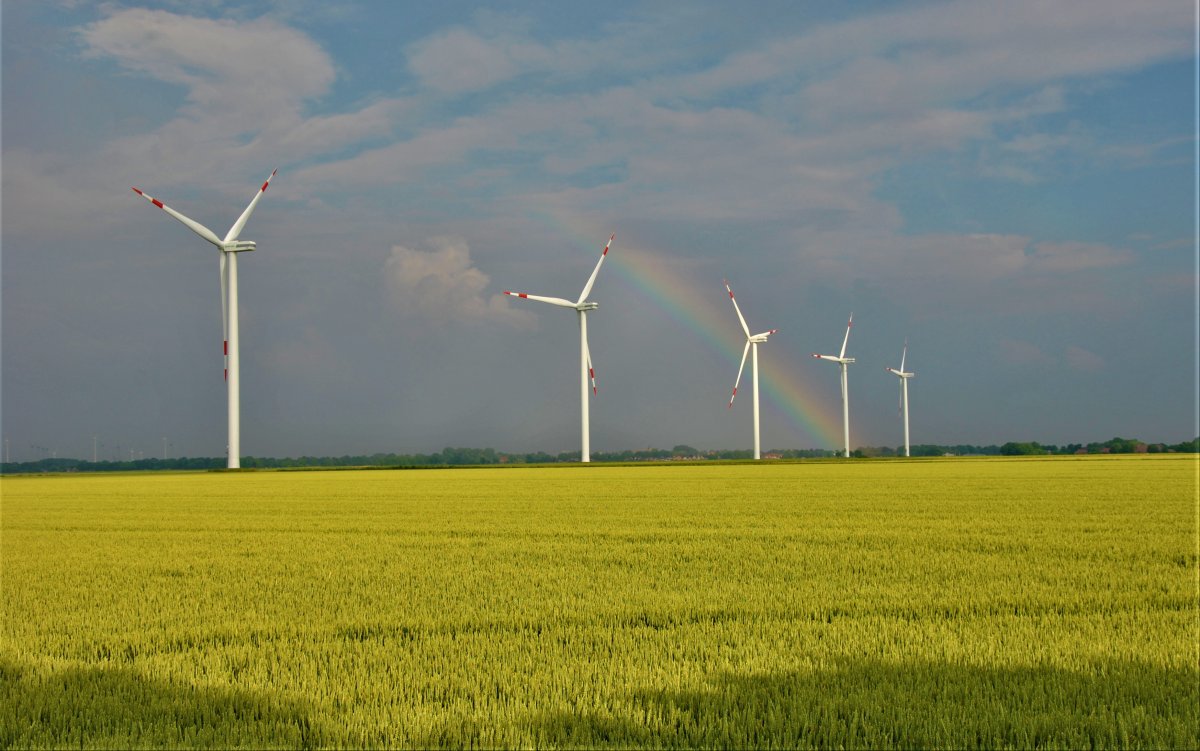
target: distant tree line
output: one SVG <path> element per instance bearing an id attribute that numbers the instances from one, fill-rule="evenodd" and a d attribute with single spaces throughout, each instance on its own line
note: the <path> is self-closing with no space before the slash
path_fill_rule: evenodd
<path id="1" fill-rule="evenodd" d="M 1107 441 L 1083 444 L 1075 443 L 1061 445 L 1033 442 L 1008 442 L 1001 445 L 914 445 L 910 447 L 910 456 L 919 457 L 935 456 L 1004 455 L 1008 456 L 1029 455 L 1107 454 L 1154 453 L 1200 453 L 1200 437 L 1176 444 L 1154 443 L 1145 443 L 1139 440 L 1115 437 Z M 864 447 L 856 450 L 852 455 L 866 457 L 903 455 L 903 447 Z"/>
<path id="2" fill-rule="evenodd" d="M 491 448 L 447 448 L 432 454 L 375 453 L 370 455 L 310 456 L 279 458 L 246 456 L 240 461 L 243 468 L 284 469 L 354 467 L 402 467 L 406 468 L 522 464 L 550 464 L 580 462 L 580 451 L 551 454 L 545 452 L 517 453 L 498 452 Z M 920 444 L 909 447 L 911 456 L 1032 455 L 1158 453 L 1200 453 L 1200 437 L 1177 444 L 1145 443 L 1138 440 L 1116 437 L 1105 442 L 1057 445 L 1034 442 L 1009 442 L 1002 445 L 948 445 Z M 225 457 L 181 457 L 165 459 L 152 458 L 123 461 L 91 461 L 69 458 L 47 458 L 35 461 L 0 463 L 0 473 L 96 472 L 172 470 L 218 470 L 226 467 Z M 655 461 L 751 460 L 751 450 L 699 450 L 682 443 L 670 449 L 649 448 L 609 452 L 592 452 L 593 461 L 620 463 Z M 764 451 L 762 457 L 770 459 L 799 459 L 832 458 L 840 455 L 838 451 L 825 449 L 784 449 Z M 852 457 L 861 458 L 903 456 L 903 446 L 895 447 L 861 447 L 852 452 Z"/>

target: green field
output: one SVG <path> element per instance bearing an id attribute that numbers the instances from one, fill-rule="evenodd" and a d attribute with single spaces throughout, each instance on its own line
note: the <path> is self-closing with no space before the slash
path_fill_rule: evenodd
<path id="1" fill-rule="evenodd" d="M 0 520 L 3 606 L 0 651 L 0 747 L 431 747 L 1197 747 L 1200 739 L 1196 456 L 893 461 L 716 466 L 575 467 L 408 471 L 269 472 L 3 478 Z"/>

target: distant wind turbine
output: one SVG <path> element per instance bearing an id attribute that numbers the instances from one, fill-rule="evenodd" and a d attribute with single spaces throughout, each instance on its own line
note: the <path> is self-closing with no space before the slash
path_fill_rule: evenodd
<path id="1" fill-rule="evenodd" d="M 907 346 L 906 340 L 902 352 L 902 359 L 899 369 L 885 368 L 887 371 L 892 373 L 900 378 L 901 396 L 900 406 L 903 418 L 904 430 L 904 444 L 906 457 L 910 456 L 909 419 L 907 388 L 907 381 L 915 375 L 915 373 L 904 371 Z"/>
<path id="2" fill-rule="evenodd" d="M 761 333 L 752 335 L 737 303 L 727 279 L 724 283 L 746 338 L 743 354 L 728 407 L 731 408 L 736 395 L 746 360 L 747 353 L 752 352 L 753 409 L 754 427 L 754 459 L 759 460 L 761 456 L 760 443 L 760 419 L 759 396 L 758 360 L 757 349 L 758 344 L 766 342 L 771 334 L 777 333 L 777 328 Z"/>
<path id="3" fill-rule="evenodd" d="M 817 354 L 813 353 L 813 357 L 838 363 L 840 367 L 840 377 L 843 411 L 844 440 L 845 446 L 844 453 L 845 457 L 850 457 L 850 445 L 848 411 L 848 392 L 847 365 L 855 362 L 855 358 L 845 356 L 848 340 L 854 314 L 851 313 L 841 350 L 839 356 Z"/>
<path id="4" fill-rule="evenodd" d="M 598 303 L 587 300 L 612 242 L 615 237 L 613 232 L 603 250 L 600 258 L 577 300 L 573 302 L 562 298 L 541 296 L 505 290 L 503 294 L 573 309 L 577 312 L 580 334 L 581 404 L 581 462 L 590 462 L 590 437 L 588 391 L 588 380 L 591 379 L 593 393 L 598 393 L 595 383 L 595 376 L 590 355 L 587 337 L 586 312 L 598 309 Z"/>
<path id="5" fill-rule="evenodd" d="M 240 379 L 237 268 L 237 253 L 256 250 L 256 242 L 238 240 L 239 235 L 277 170 L 273 171 L 222 240 L 210 229 L 169 207 L 135 187 L 135 192 L 179 221 L 203 239 L 216 246 L 220 253 L 220 272 L 225 361 L 225 378 L 227 386 L 228 431 L 227 446 L 227 468 L 240 468 Z"/>

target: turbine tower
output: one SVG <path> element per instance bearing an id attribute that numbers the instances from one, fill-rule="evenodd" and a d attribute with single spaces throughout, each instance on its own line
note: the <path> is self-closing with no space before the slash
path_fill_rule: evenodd
<path id="1" fill-rule="evenodd" d="M 760 440 L 760 420 L 758 363 L 757 346 L 761 343 L 765 343 L 770 335 L 776 333 L 778 329 L 774 329 L 758 334 L 752 335 L 742 314 L 727 279 L 724 283 L 746 338 L 743 354 L 728 407 L 731 408 L 736 395 L 748 352 L 752 352 L 753 407 L 754 427 L 754 460 L 761 459 Z"/>
<path id="2" fill-rule="evenodd" d="M 233 469 L 240 468 L 240 370 L 238 312 L 237 253 L 256 250 L 256 242 L 238 240 L 239 235 L 277 170 L 273 170 L 241 215 L 222 239 L 207 227 L 174 210 L 136 187 L 132 188 L 135 192 L 185 225 L 193 232 L 216 247 L 220 252 L 220 275 L 224 340 L 225 376 L 227 391 L 227 467 Z"/>
<path id="3" fill-rule="evenodd" d="M 580 333 L 581 408 L 581 462 L 590 462 L 590 437 L 588 391 L 588 381 L 590 376 L 593 393 L 598 393 L 588 345 L 586 317 L 587 312 L 598 309 L 598 303 L 587 300 L 611 244 L 615 236 L 613 232 L 604 248 L 600 258 L 577 300 L 573 302 L 562 298 L 541 296 L 504 290 L 505 295 L 543 302 L 562 307 L 574 309 L 577 313 Z"/>
<path id="4" fill-rule="evenodd" d="M 844 455 L 848 458 L 850 454 L 849 421 L 848 416 L 848 392 L 847 365 L 855 362 L 855 358 L 845 356 L 848 338 L 852 324 L 853 314 L 851 313 L 841 350 L 839 356 L 817 354 L 813 353 L 813 357 L 838 363 L 840 367 L 840 377 L 843 411 L 844 444 L 845 443 Z"/>
<path id="5" fill-rule="evenodd" d="M 899 369 L 885 368 L 888 372 L 892 373 L 900 378 L 901 397 L 900 406 L 903 418 L 904 430 L 904 437 L 905 457 L 910 456 L 909 419 L 907 387 L 907 381 L 916 374 L 912 372 L 906 372 L 904 368 L 905 364 L 907 345 L 906 340 L 902 352 L 902 359 Z"/>

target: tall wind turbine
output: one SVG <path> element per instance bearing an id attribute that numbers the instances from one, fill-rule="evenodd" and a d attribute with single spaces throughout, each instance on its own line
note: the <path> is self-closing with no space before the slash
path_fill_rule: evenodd
<path id="1" fill-rule="evenodd" d="M 853 314 L 851 313 L 841 350 L 839 356 L 817 354 L 813 352 L 813 357 L 838 363 L 840 367 L 840 377 L 843 411 L 844 440 L 845 444 L 844 455 L 849 458 L 850 454 L 849 421 L 848 416 L 848 392 L 847 365 L 855 362 L 855 358 L 845 356 L 848 338 L 852 324 Z"/>
<path id="2" fill-rule="evenodd" d="M 900 405 L 903 418 L 904 430 L 904 435 L 905 457 L 910 456 L 909 424 L 908 402 L 907 389 L 907 381 L 916 374 L 912 372 L 906 372 L 904 368 L 906 356 L 907 344 L 906 340 L 902 352 L 902 359 L 899 369 L 885 368 L 887 371 L 892 373 L 900 378 L 901 396 L 901 400 Z"/>
<path id="3" fill-rule="evenodd" d="M 228 427 L 227 450 L 227 468 L 240 468 L 240 373 L 238 311 L 237 253 L 256 250 L 256 242 L 238 240 L 239 235 L 277 170 L 273 171 L 222 240 L 210 229 L 173 209 L 135 187 L 134 191 L 182 223 L 203 239 L 216 246 L 220 253 L 220 274 L 224 339 L 225 377 L 227 389 L 227 417 Z"/>
<path id="4" fill-rule="evenodd" d="M 759 460 L 761 456 L 760 445 L 760 420 L 758 363 L 757 346 L 761 343 L 765 343 L 770 335 L 779 331 L 774 329 L 761 333 L 752 335 L 737 303 L 727 279 L 724 283 L 746 338 L 743 354 L 728 407 L 731 408 L 736 395 L 748 353 L 752 352 L 753 409 L 754 423 L 754 459 Z"/>
<path id="5" fill-rule="evenodd" d="M 604 248 L 600 258 L 577 300 L 573 302 L 562 298 L 541 296 L 504 290 L 504 294 L 521 298 L 543 302 L 562 307 L 573 309 L 577 312 L 580 334 L 581 406 L 581 462 L 590 462 L 590 441 L 588 391 L 588 380 L 591 379 L 593 393 L 598 393 L 588 345 L 586 317 L 587 312 L 598 309 L 598 303 L 587 300 L 611 244 L 615 236 L 613 232 Z"/>

